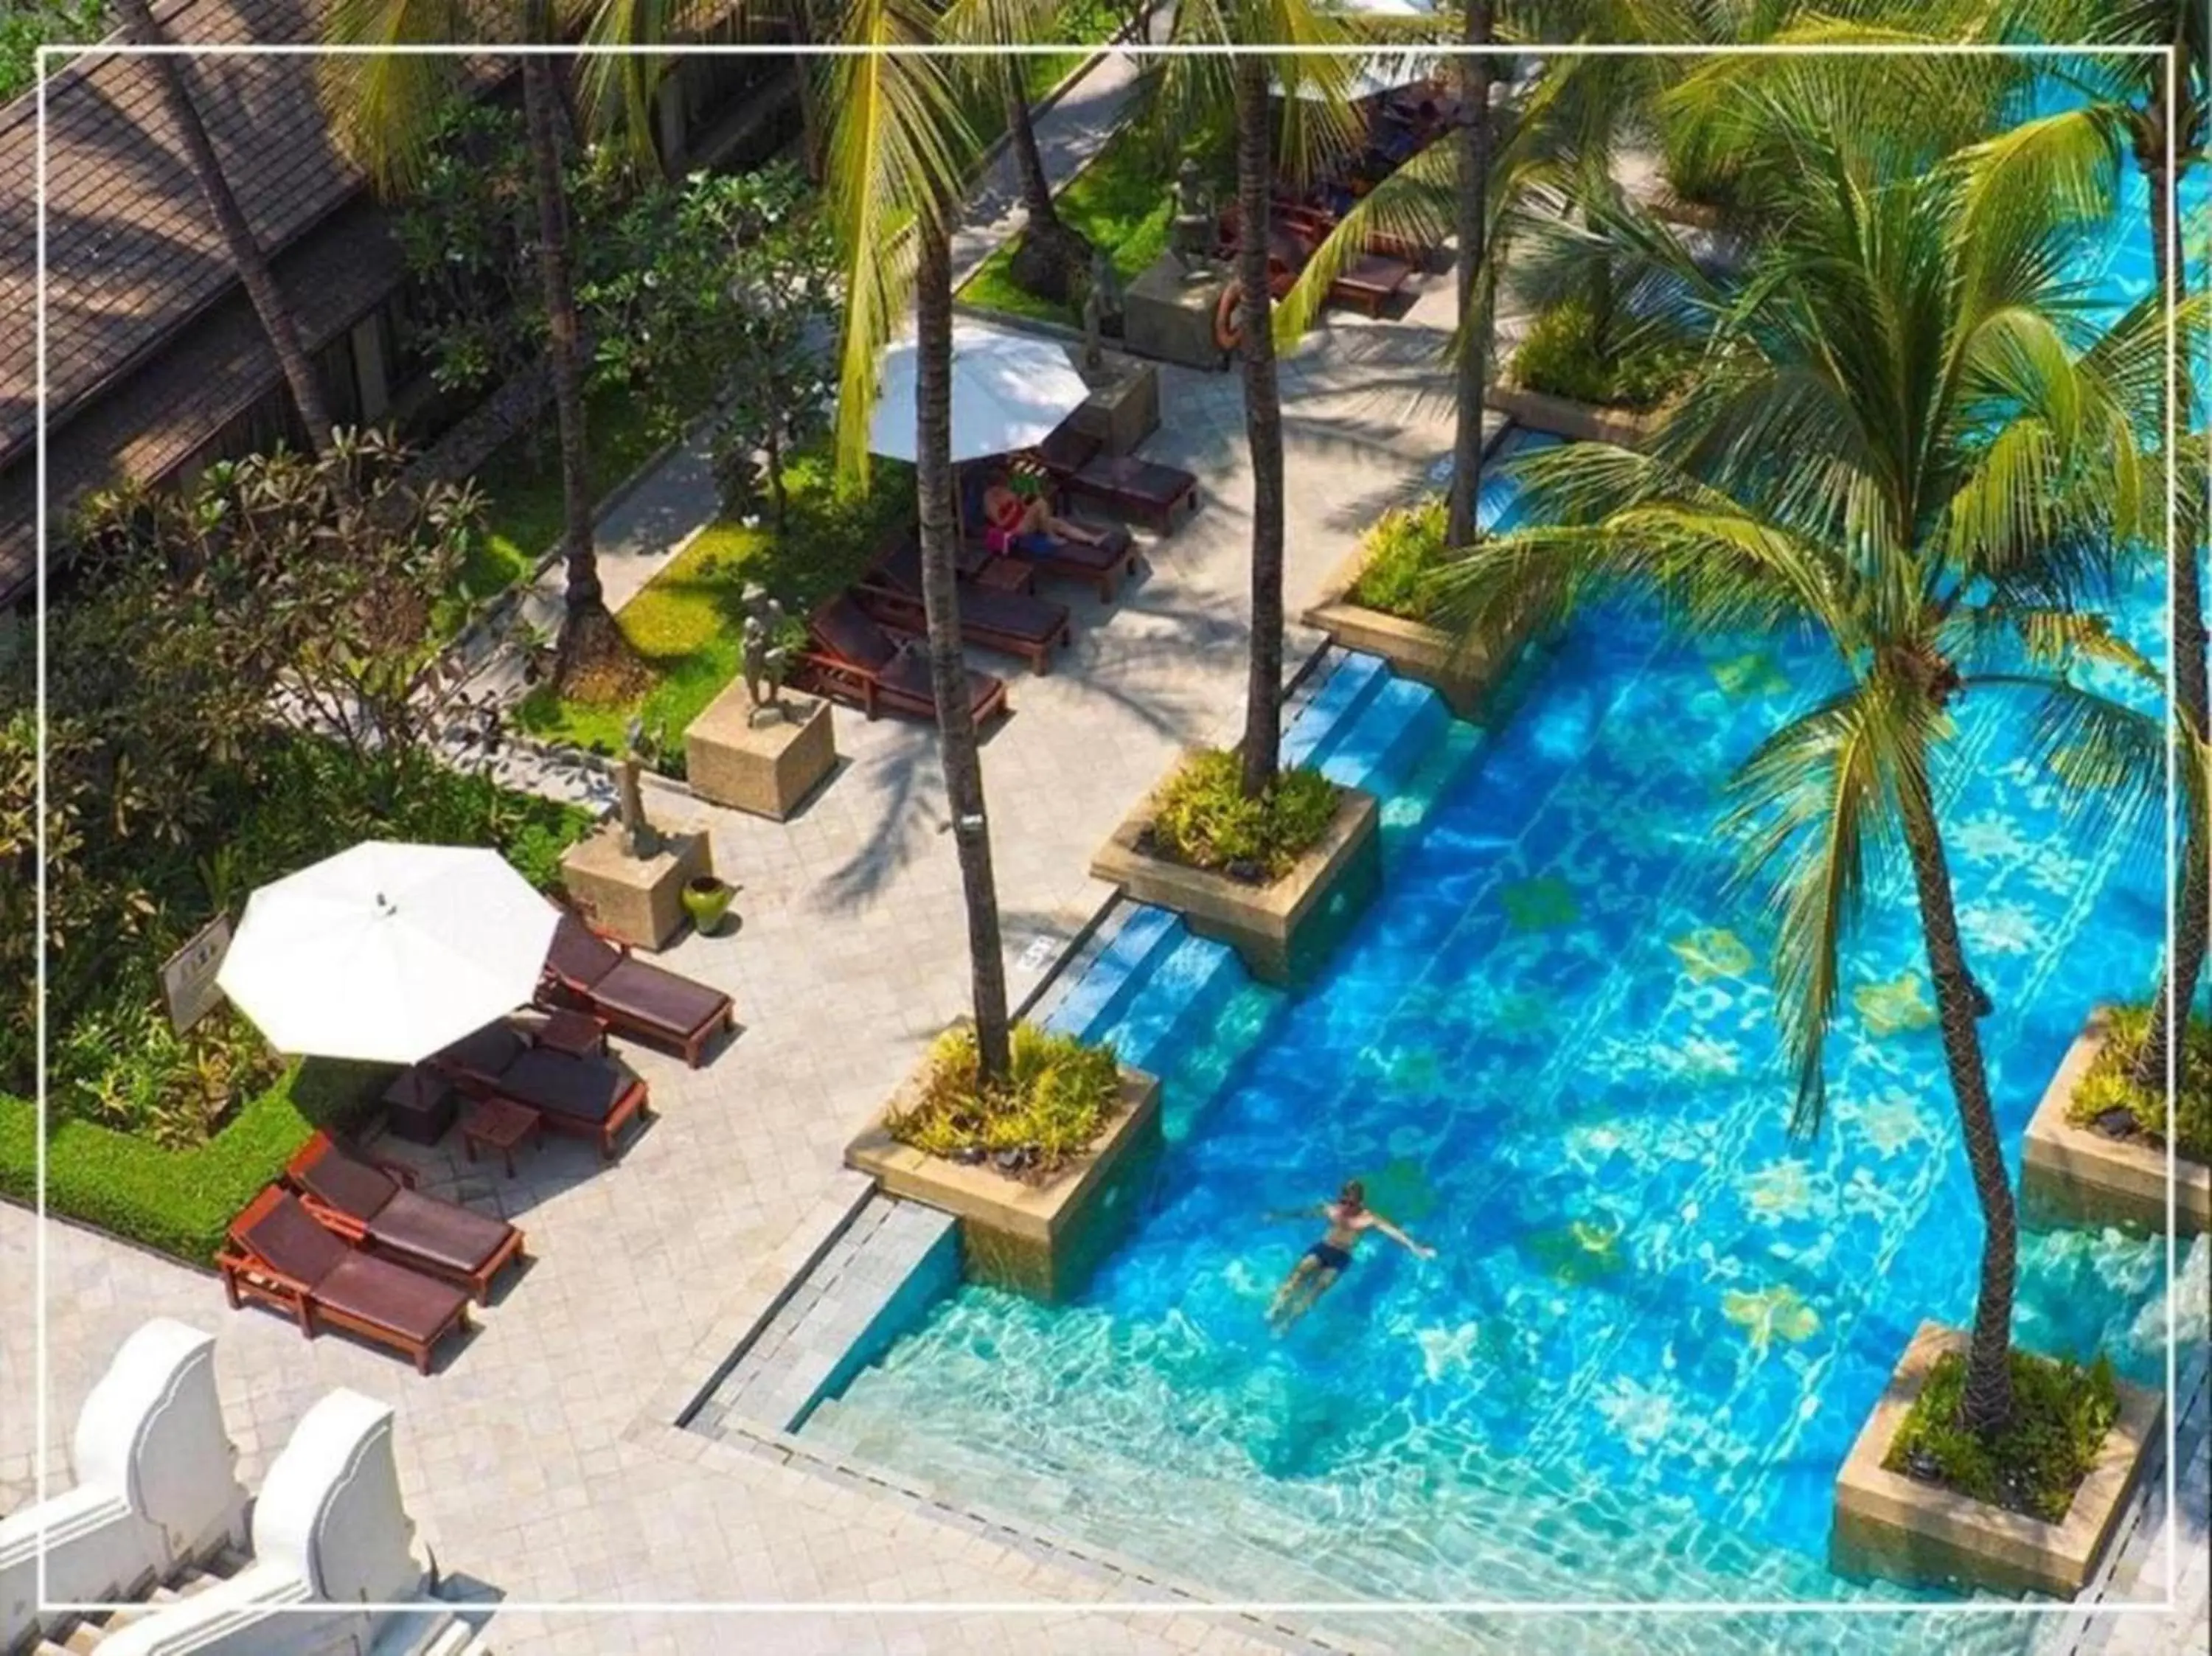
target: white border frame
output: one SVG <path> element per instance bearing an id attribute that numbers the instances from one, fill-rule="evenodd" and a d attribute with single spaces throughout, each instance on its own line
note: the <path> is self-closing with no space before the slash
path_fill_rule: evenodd
<path id="1" fill-rule="evenodd" d="M 1683 1601 L 1121 1600 L 1105 1604 L 1054 1598 L 1008 1601 L 769 1601 L 496 1600 L 487 1605 L 422 1601 L 348 1603 L 347 1609 L 374 1613 L 596 1615 L 739 1614 L 1066 1616 L 1091 1609 L 1122 1616 L 1396 1616 L 1416 1613 L 1520 1617 L 1742 1616 L 2010 1617 L 2165 1615 L 2179 1611 L 2180 1549 L 2177 1532 L 2167 1546 L 2165 1599 L 2106 1604 L 1863 1603 L 1846 1601 Z M 94 46 L 41 45 L 35 51 L 36 422 L 34 477 L 38 500 L 34 650 L 39 748 L 35 791 L 37 869 L 34 908 L 40 944 L 35 973 L 37 1077 L 34 1212 L 36 1501 L 43 1507 L 50 1491 L 47 1211 L 46 778 L 48 500 L 48 85 L 53 66 L 95 52 L 118 57 L 246 57 L 451 56 L 484 50 L 481 45 L 426 44 L 344 47 L 304 43 L 134 44 L 112 39 Z M 1808 45 L 1585 43 L 1533 47 L 1407 41 L 1407 48 L 1438 57 L 1765 57 L 2164 58 L 2166 107 L 2174 107 L 2180 56 L 2172 45 L 1856 43 Z M 2178 1318 L 2172 1289 L 2178 1278 L 2175 1147 L 2167 1141 L 2165 1496 L 2169 1520 L 2177 1510 Z M 791 46 L 732 43 L 626 47 L 519 43 L 497 46 L 500 56 L 792 56 Z M 1121 43 L 1106 49 L 1139 56 L 1343 56 L 1395 49 L 1393 42 L 1373 46 L 1195 45 L 1165 46 Z M 1072 48 L 1052 45 L 871 47 L 830 44 L 805 48 L 805 56 L 1058 56 Z M 2170 122 L 2166 136 L 2167 292 L 2184 270 L 2174 135 Z M 2176 837 L 2171 827 L 2178 778 L 2172 743 L 2167 743 L 2166 949 L 2170 959 L 2174 943 Z M 53 1601 L 47 1597 L 46 1530 L 41 1521 L 36 1611 L 82 1615 L 108 1614 L 131 1603 Z M 2172 444 L 2166 445 L 2166 547 L 2179 531 L 2178 478 Z M 2177 316 L 2168 300 L 2166 355 L 2169 397 L 2179 363 Z M 2178 1041 L 2169 1044 L 2167 1088 L 2170 1107 L 2177 1082 Z M 2175 665 L 2169 641 L 2166 690 L 2169 711 L 2174 707 Z M 328 1613 L 326 1604 L 276 1606 L 287 1613 Z"/>

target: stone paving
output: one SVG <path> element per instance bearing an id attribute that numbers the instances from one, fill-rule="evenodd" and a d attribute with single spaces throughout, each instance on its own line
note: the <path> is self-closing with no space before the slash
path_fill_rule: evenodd
<path id="1" fill-rule="evenodd" d="M 1234 1652 L 1280 1649 L 1282 1638 L 1249 1619 L 1184 1605 L 1133 1611 L 1153 1590 L 1068 1554 L 698 1438 L 685 1459 L 649 1429 L 672 1381 L 703 1382 L 744 1284 L 845 1182 L 840 1149 L 966 997 L 965 929 L 931 731 L 837 710 L 840 772 L 797 817 L 782 824 L 710 809 L 666 790 L 653 797 L 657 816 L 710 830 L 717 868 L 741 886 L 733 930 L 681 943 L 669 962 L 733 994 L 742 1030 L 701 1070 L 630 1046 L 659 1114 L 612 1167 L 568 1140 L 531 1151 L 513 1180 L 429 1159 L 434 1183 L 523 1225 L 536 1258 L 426 1380 L 386 1354 L 332 1333 L 310 1344 L 274 1314 L 229 1312 L 215 1278 L 62 1223 L 46 1227 L 50 1464 L 61 1479 L 76 1406 L 126 1332 L 158 1312 L 215 1331 L 226 1411 L 251 1488 L 309 1402 L 339 1384 L 394 1404 L 409 1507 L 454 1594 L 490 1606 L 489 1642 L 503 1652 Z M 1068 590 L 1076 640 L 1048 677 L 1012 676 L 1013 709 L 984 748 L 994 852 L 1016 995 L 1024 992 L 1107 894 L 1084 872 L 1092 849 L 1186 743 L 1234 735 L 1243 690 L 1249 483 L 1237 379 L 1163 368 L 1166 425 L 1146 451 L 1197 471 L 1206 501 L 1112 607 Z M 1284 363 L 1292 613 L 1378 510 L 1413 491 L 1450 440 L 1443 365 L 1449 279 L 1428 276 L 1409 316 L 1391 325 L 1334 317 Z M 28 1499 L 35 1444 L 31 1216 L 0 1204 L 0 1273 L 10 1313 L 0 1334 L 0 1509 Z M 807 1604 L 797 1611 L 577 1614 L 542 1606 L 708 1601 Z M 821 1609 L 924 1601 L 1034 1607 L 933 1613 Z M 1361 1617 L 1362 1635 L 1386 1640 L 1388 1624 Z M 1293 632 L 1292 660 L 1315 641 Z"/>

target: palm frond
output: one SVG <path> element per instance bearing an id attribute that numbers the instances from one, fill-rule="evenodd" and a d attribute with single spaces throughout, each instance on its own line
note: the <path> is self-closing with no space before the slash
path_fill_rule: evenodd
<path id="1" fill-rule="evenodd" d="M 441 112 L 458 89 L 459 58 L 445 53 L 393 52 L 328 54 L 319 60 L 319 89 L 338 147 L 368 178 L 380 195 L 402 195 L 416 183 L 428 162 Z M 332 45 L 374 47 L 430 45 L 477 39 L 465 0 L 332 0 L 324 24 L 324 39 Z"/>

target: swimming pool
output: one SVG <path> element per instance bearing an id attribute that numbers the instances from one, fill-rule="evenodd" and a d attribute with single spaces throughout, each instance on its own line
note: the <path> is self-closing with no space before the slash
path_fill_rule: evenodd
<path id="1" fill-rule="evenodd" d="M 1357 750 L 1385 803 L 1384 888 L 1316 982 L 1294 995 L 1253 986 L 1196 940 L 1162 935 L 1101 1019 L 1166 1079 L 1168 1147 L 1129 1236 L 1076 1304 L 1051 1309 L 979 1288 L 957 1291 L 804 1429 L 941 1491 L 1136 1557 L 1223 1594 L 1273 1599 L 1901 1602 L 1935 1595 L 1838 1580 L 1825 1565 L 1834 1473 L 1917 1322 L 1967 1317 L 1982 1235 L 1939 1050 L 1908 876 L 1895 869 L 1873 891 L 1846 960 L 1847 1003 L 1829 1047 L 1830 1125 L 1809 1142 L 1788 1135 L 1789 1087 L 1772 1028 L 1766 925 L 1714 833 L 1722 780 L 1765 731 L 1833 682 L 1828 663 L 1786 640 L 1681 645 L 1649 610 L 1625 604 L 1585 616 L 1528 670 L 1518 710 L 1492 731 L 1442 720 L 1418 689 L 1370 683 L 1346 695 L 1333 759 Z M 2020 743 L 2017 706 L 1968 697 L 1942 804 L 1969 956 L 1996 1009 L 1981 1027 L 2000 1123 L 2011 1149 L 2088 1006 L 2144 990 L 2160 935 L 2163 870 L 2153 847 L 2087 845 Z M 2148 1383 L 2164 1378 L 2163 1242 L 2081 1230 L 2027 1238 L 2016 1332 L 2027 1347 L 2083 1356 L 2100 1347 Z M 1577 1623 L 1575 1650 L 2022 1650 L 2033 1636 L 2027 1617 L 1985 1615 L 1800 1622 L 1597 1618 Z M 1279 1339 L 1263 1320 L 1273 1287 L 1316 1233 L 1261 1216 L 1321 1198 L 1358 1174 L 1376 1206 L 1440 1251 L 1425 1264 L 1373 1241 L 1311 1317 Z M 1430 1620 L 1364 1629 L 1402 1649 L 1546 1643 L 1540 1629 Z M 2148 579 L 2119 605 L 2122 632 L 2155 649 L 2160 584 Z"/>

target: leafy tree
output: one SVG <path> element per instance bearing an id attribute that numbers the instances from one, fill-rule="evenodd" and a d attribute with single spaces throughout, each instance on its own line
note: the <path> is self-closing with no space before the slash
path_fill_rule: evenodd
<path id="1" fill-rule="evenodd" d="M 2142 410 L 2156 398 L 2154 321 L 2140 310 L 2108 337 L 2087 339 L 2068 312 L 2063 234 L 2033 196 L 1968 219 L 1969 175 L 1778 98 L 1768 102 L 1775 175 L 1799 180 L 1790 209 L 1752 258 L 1725 306 L 1700 379 L 1651 455 L 1580 443 L 1536 458 L 1527 469 L 1538 525 L 1480 543 L 1449 577 L 1461 620 L 1480 629 L 1508 616 L 1553 621 L 1607 588 L 1656 592 L 1674 622 L 1689 631 L 1794 630 L 1831 646 L 1837 688 L 1769 737 L 1738 769 L 1730 826 L 1743 836 L 1747 870 L 1770 881 L 1778 1016 L 1796 1074 L 1797 1125 L 1811 1131 L 1823 1117 L 1823 1042 L 1840 998 L 1840 955 L 1876 847 L 1902 847 L 1913 880 L 1948 1070 L 1986 1231 L 1961 1424 L 1988 1435 L 2012 1414 L 2008 1356 L 2016 1264 L 2016 1218 L 1976 1025 L 1984 1009 L 1959 931 L 1938 804 L 1958 697 L 1980 684 L 2028 695 L 2045 755 L 2068 752 L 2077 778 L 2117 781 L 2144 761 L 2144 726 L 2052 670 L 2082 658 L 2142 664 L 2085 605 L 2106 590 L 2147 513 Z"/>
<path id="2" fill-rule="evenodd" d="M 733 505 L 752 493 L 756 453 L 779 527 L 786 522 L 788 507 L 784 480 L 784 460 L 793 447 L 813 437 L 826 422 L 832 390 L 820 346 L 836 328 L 835 246 L 827 221 L 812 209 L 802 175 L 787 167 L 717 181 L 714 201 L 702 206 L 702 232 L 722 255 L 715 286 L 732 313 L 716 336 L 727 354 L 724 416 L 715 440 L 716 466 Z"/>
<path id="3" fill-rule="evenodd" d="M 100 39 L 107 30 L 106 0 L 19 0 L 0 15 L 0 104 L 31 89 L 36 77 L 37 52 L 40 46 L 88 43 Z"/>

